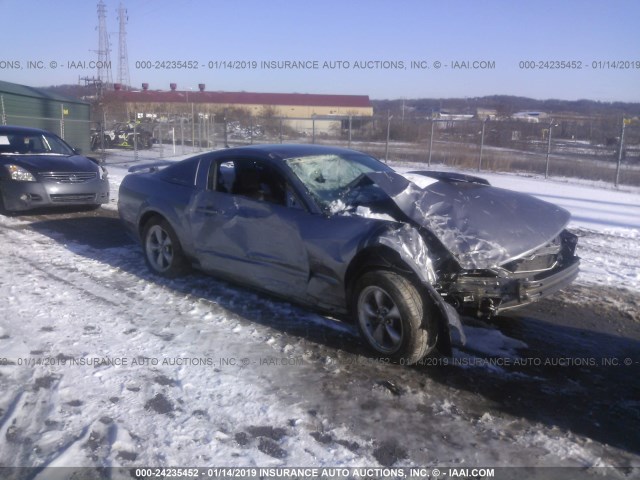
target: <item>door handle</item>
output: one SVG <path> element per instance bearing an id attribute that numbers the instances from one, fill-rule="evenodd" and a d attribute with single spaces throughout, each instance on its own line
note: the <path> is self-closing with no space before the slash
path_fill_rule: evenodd
<path id="1" fill-rule="evenodd" d="M 218 209 L 214 207 L 210 206 L 206 207 L 199 207 L 195 210 L 199 213 L 201 213 L 206 216 L 210 216 L 218 214 L 222 212 Z"/>

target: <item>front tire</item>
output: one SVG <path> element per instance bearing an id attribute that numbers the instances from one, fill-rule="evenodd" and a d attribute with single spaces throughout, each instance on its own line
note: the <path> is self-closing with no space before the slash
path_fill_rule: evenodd
<path id="1" fill-rule="evenodd" d="M 1 191 L 0 192 L 0 214 L 7 216 L 11 216 L 15 213 L 14 212 L 6 209 L 3 195 Z"/>
<path id="2" fill-rule="evenodd" d="M 170 278 L 174 278 L 186 272 L 186 263 L 179 240 L 173 229 L 166 220 L 159 218 L 154 218 L 147 223 L 144 229 L 143 236 L 143 246 L 146 262 L 150 269 L 156 274 Z"/>
<path id="3" fill-rule="evenodd" d="M 428 345 L 429 333 L 426 328 L 425 315 L 430 314 L 429 306 L 414 284 L 402 275 L 390 271 L 378 270 L 365 273 L 356 282 L 354 292 L 354 310 L 361 337 L 375 354 L 389 358 L 395 362 L 406 364 L 414 364 L 428 354 L 430 349 Z"/>

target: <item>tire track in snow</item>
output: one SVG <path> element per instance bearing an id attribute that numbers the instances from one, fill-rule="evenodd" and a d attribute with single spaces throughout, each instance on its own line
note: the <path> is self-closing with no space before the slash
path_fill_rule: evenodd
<path id="1" fill-rule="evenodd" d="M 112 349 L 115 355 L 138 353 L 145 355 L 153 348 L 160 354 L 178 356 L 186 352 L 181 340 L 187 340 L 187 354 L 195 357 L 212 354 L 229 355 L 244 350 L 255 355 L 274 356 L 277 343 L 267 327 L 256 327 L 212 301 L 197 299 L 192 295 L 177 295 L 166 286 L 150 284 L 131 274 L 113 269 L 107 274 L 95 274 L 99 262 L 75 255 L 54 243 L 35 241 L 27 259 L 18 245 L 26 243 L 32 235 L 22 232 L 7 239 L 7 232 L 3 232 L 3 243 L 8 245 L 7 252 L 13 259 L 12 266 L 21 265 L 20 277 L 27 271 L 32 284 L 47 284 L 47 299 L 58 305 L 57 313 L 66 323 L 44 333 L 60 340 L 58 332 L 74 330 L 89 340 L 86 328 L 98 326 L 112 338 L 105 342 L 95 337 L 79 348 L 77 342 L 46 342 L 38 345 L 38 349 L 54 358 L 89 358 L 95 351 Z M 190 436 L 193 426 L 188 404 L 180 395 L 190 396 L 209 382 L 225 387 L 234 383 L 239 384 L 229 399 L 217 399 L 228 418 L 215 419 L 197 430 L 211 441 L 219 440 L 232 445 L 222 452 L 237 449 L 232 429 L 241 427 L 245 422 L 265 422 L 288 425 L 290 414 L 297 418 L 288 431 L 289 435 L 278 443 L 306 461 L 323 461 L 333 465 L 336 457 L 345 457 L 350 462 L 361 457 L 343 447 L 344 452 L 326 451 L 314 440 L 297 441 L 307 413 L 295 408 L 296 401 L 280 399 L 281 408 L 269 406 L 268 398 L 281 388 L 276 385 L 278 375 L 253 374 L 250 370 L 217 373 L 212 379 L 208 373 L 193 381 L 193 372 L 180 368 L 162 369 L 158 367 L 129 369 L 122 372 L 99 368 L 90 377 L 102 377 L 108 384 L 109 377 L 124 373 L 110 393 L 111 399 L 135 396 L 133 409 L 148 421 L 157 414 L 149 399 L 161 396 L 171 405 L 170 412 Z M 103 401 L 92 399 L 79 405 L 81 422 L 65 419 L 52 421 L 59 423 L 67 422 L 56 443 L 58 450 L 6 459 L 21 464 L 55 465 L 66 462 L 122 462 L 122 452 L 98 445 L 92 449 L 91 433 L 86 433 L 99 418 L 111 414 L 118 427 L 128 432 L 129 438 L 142 438 L 141 431 L 148 430 L 151 425 L 132 417 L 121 419 Z M 66 380 L 68 370 L 62 372 L 60 383 L 52 386 L 59 396 L 65 396 L 72 387 Z M 162 449 L 159 443 L 148 450 L 147 464 L 158 464 L 158 450 Z M 193 411 L 206 412 L 211 400 L 197 399 Z M 159 371 L 180 380 L 158 386 Z M 13 413 L 25 419 L 33 415 L 33 410 L 24 405 Z M 175 438 L 175 422 L 170 421 L 162 428 L 169 438 Z M 219 431 L 218 420 L 230 430 L 229 434 L 220 431 L 215 439 L 205 431 Z M 247 460 L 254 462 L 255 452 L 243 452 L 238 461 Z M 29 432 L 34 438 L 46 433 L 31 424 Z M 114 336 L 130 344 L 124 348 L 114 348 Z M 99 311 L 94 316 L 89 312 L 78 314 L 80 305 Z M 114 334 L 104 320 L 108 318 L 121 332 Z M 265 441 L 256 439 L 252 448 L 265 449 Z M 96 389 L 90 380 L 81 382 L 90 391 Z M 214 345 L 215 349 L 200 350 L 199 344 Z M 237 411 L 237 404 L 243 399 L 246 411 Z M 246 324 L 252 326 L 248 340 L 244 335 Z M 110 287 L 102 286 L 106 278 L 111 278 Z M 93 443 L 104 437 L 96 433 Z M 46 403 L 46 399 L 39 399 L 33 403 Z M 193 464 L 184 460 L 173 464 Z M 146 451 L 136 457 L 144 460 Z M 79 380 L 75 371 L 71 381 Z M 171 452 L 178 452 L 181 448 L 172 448 Z M 159 319 L 153 316 L 162 311 Z M 195 407 L 204 401 L 202 408 Z"/>
<path id="2" fill-rule="evenodd" d="M 424 465 L 437 459 L 439 464 L 526 463 L 524 450 L 535 448 L 544 463 L 589 465 L 596 462 L 600 447 L 588 446 L 590 440 L 496 412 L 490 401 L 432 379 L 430 373 L 392 366 L 357 357 L 358 349 L 342 348 L 329 320 L 240 289 L 230 288 L 198 273 L 178 281 L 157 280 L 147 273 L 140 253 L 133 247 L 98 251 L 82 245 L 63 245 L 23 229 L 8 241 L 13 245 L 34 244 L 39 265 L 38 275 L 46 276 L 49 270 L 65 281 L 60 289 L 74 290 L 79 298 L 101 298 L 109 300 L 96 318 L 72 315 L 77 308 L 69 308 L 70 324 L 89 344 L 83 348 L 72 342 L 62 342 L 63 354 L 89 356 L 102 348 L 117 354 L 175 355 L 246 356 L 301 355 L 306 363 L 289 371 L 270 368 L 225 368 L 204 372 L 185 367 L 96 368 L 90 381 L 78 382 L 89 391 L 100 392 L 103 403 L 86 401 L 83 422 L 70 422 L 73 431 L 85 434 L 55 455 L 51 462 L 109 461 L 113 463 L 181 464 L 177 448 L 196 454 L 204 464 L 229 464 L 229 454 L 236 465 L 267 464 L 271 461 L 302 465 L 359 463 L 370 465 L 385 460 L 385 453 L 396 452 L 395 461 Z M 83 446 L 90 438 L 89 428 L 106 415 L 116 422 L 112 447 L 97 448 L 98 460 Z M 276 441 L 253 427 L 266 424 L 287 432 Z M 477 370 L 454 370 L 450 373 L 473 385 Z M 155 441 L 148 445 L 138 439 L 157 432 L 169 439 L 170 445 Z M 572 458 L 560 458 L 552 452 L 557 446 L 579 453 Z M 287 459 L 275 459 L 263 451 L 279 452 L 276 447 L 288 453 Z M 305 339 L 333 335 L 332 340 L 309 343 Z M 83 329 L 98 323 L 100 336 Z M 62 311 L 69 298 L 54 297 Z M 479 378 L 490 382 L 494 373 L 481 372 Z M 134 413 L 123 416 L 121 402 Z M 63 385 L 61 395 L 69 395 L 70 385 Z M 533 379 L 524 379 L 536 389 L 540 384 Z M 347 445 L 359 444 L 353 453 Z M 133 461 L 127 452 L 139 455 Z M 294 315 L 303 326 L 295 326 Z M 388 385 L 400 386 L 396 393 Z M 470 445 L 484 445 L 480 451 Z"/>

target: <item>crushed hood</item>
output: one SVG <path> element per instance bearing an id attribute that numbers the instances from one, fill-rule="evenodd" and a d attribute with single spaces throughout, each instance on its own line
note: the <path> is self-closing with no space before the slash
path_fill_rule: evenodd
<path id="1" fill-rule="evenodd" d="M 376 172 L 366 174 L 368 178 L 380 187 L 411 220 L 430 231 L 451 253 L 463 269 L 483 269 L 495 267 L 527 254 L 546 244 L 558 235 L 568 223 L 571 215 L 565 209 L 526 194 L 494 187 L 487 184 L 442 177 L 438 180 L 430 182 L 422 188 L 396 172 Z"/>

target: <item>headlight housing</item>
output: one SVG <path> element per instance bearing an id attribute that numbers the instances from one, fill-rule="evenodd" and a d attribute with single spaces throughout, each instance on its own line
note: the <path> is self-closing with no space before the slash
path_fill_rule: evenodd
<path id="1" fill-rule="evenodd" d="M 36 181 L 35 176 L 25 169 L 17 165 L 10 164 L 5 166 L 9 173 L 11 179 L 15 181 L 32 182 Z"/>

